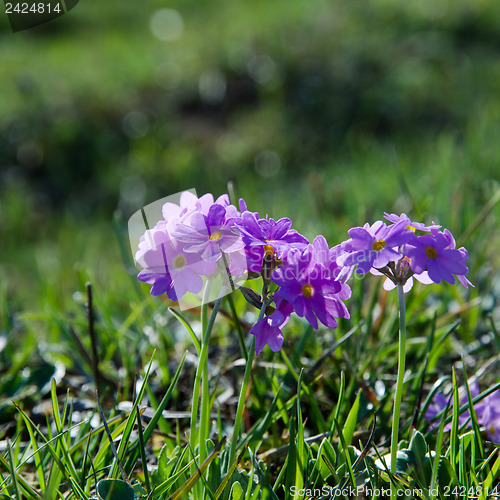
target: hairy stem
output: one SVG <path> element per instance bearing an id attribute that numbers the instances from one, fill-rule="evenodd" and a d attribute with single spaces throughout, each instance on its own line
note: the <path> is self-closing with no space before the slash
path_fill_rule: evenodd
<path id="1" fill-rule="evenodd" d="M 391 460 L 390 469 L 392 474 L 395 475 L 396 471 L 398 440 L 401 401 L 403 392 L 405 369 L 406 332 L 406 321 L 405 298 L 402 284 L 398 284 L 399 322 L 399 345 L 398 366 L 396 388 L 394 401 L 391 440 Z M 391 482 L 391 499 L 397 499 L 397 486 Z"/>

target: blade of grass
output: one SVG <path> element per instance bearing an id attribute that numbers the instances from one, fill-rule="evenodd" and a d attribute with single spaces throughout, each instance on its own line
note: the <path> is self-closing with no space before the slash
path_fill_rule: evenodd
<path id="1" fill-rule="evenodd" d="M 326 426 L 321 412 L 318 405 L 316 396 L 314 394 L 311 390 L 306 382 L 302 380 L 301 386 L 307 398 L 307 400 L 311 406 L 311 410 L 314 422 L 318 427 L 319 432 L 321 433 L 326 431 Z M 297 375 L 296 370 L 286 353 L 282 349 L 280 353 L 284 362 L 292 375 L 298 383 L 299 381 L 299 375 Z"/>
<path id="2" fill-rule="evenodd" d="M 44 472 L 40 456 L 39 451 L 38 443 L 30 420 L 24 420 L 30 439 L 31 444 L 33 451 L 33 455 L 35 466 L 37 473 L 39 486 L 43 494 L 45 491 L 46 485 L 45 481 Z"/>
<path id="3" fill-rule="evenodd" d="M 11 480 L 15 495 L 16 500 L 21 500 L 18 483 L 17 476 L 15 468 L 11 442 L 7 438 L 7 444 L 9 463 L 9 468 Z"/>
<path id="4" fill-rule="evenodd" d="M 341 406 L 342 406 L 345 389 L 345 375 L 344 371 L 341 371 L 340 386 L 339 394 L 337 403 L 334 415 L 330 427 L 330 435 L 333 436 L 335 428 L 335 420 L 338 420 L 340 413 Z"/>
<path id="5" fill-rule="evenodd" d="M 247 449 L 248 445 L 246 445 L 241 451 L 238 456 L 234 463 L 229 467 L 228 471 L 220 485 L 217 489 L 215 493 L 215 499 L 218 500 L 224 492 L 224 491 L 228 484 L 237 466 L 241 461 Z"/>
<path id="6" fill-rule="evenodd" d="M 360 321 L 337 341 L 311 366 L 306 373 L 306 378 L 308 379 L 312 378 L 313 375 L 321 366 L 332 353 L 346 341 L 363 325 L 363 321 Z"/>
<path id="7" fill-rule="evenodd" d="M 325 463 L 325 464 L 334 478 L 337 483 L 339 480 L 339 479 L 335 470 L 334 466 L 331 462 L 326 455 L 322 454 L 321 457 Z"/>
<path id="8" fill-rule="evenodd" d="M 114 454 L 115 457 L 112 464 L 109 478 L 116 478 L 119 467 L 125 478 L 129 478 L 122 465 L 124 461 L 127 448 L 131 434 L 135 424 L 135 415 L 136 409 L 144 397 L 146 387 L 152 366 L 156 350 L 154 350 L 151 357 L 146 370 L 145 376 L 134 402 L 133 406 L 131 410 L 117 450 L 117 455 Z M 98 401 L 97 400 L 98 407 L 102 418 L 103 418 L 102 410 Z M 127 479 L 124 480 L 128 482 Z"/>
<path id="9" fill-rule="evenodd" d="M 300 398 L 304 374 L 304 371 L 302 370 L 299 377 L 297 392 L 297 417 L 296 421 L 297 425 L 297 434 L 296 457 L 296 462 L 295 485 L 298 491 L 304 487 L 304 478 L 306 467 L 306 446 L 304 440 L 304 428 L 301 409 Z"/>
<path id="10" fill-rule="evenodd" d="M 185 484 L 170 496 L 168 500 L 180 500 L 184 498 L 197 482 L 203 474 L 210 464 L 215 458 L 218 454 L 220 450 L 225 442 L 225 436 L 220 442 L 219 442 L 206 459 L 200 466 L 194 474 L 189 478 Z"/>
<path id="11" fill-rule="evenodd" d="M 113 438 L 107 424 L 105 415 L 101 407 L 98 398 L 97 403 L 98 408 L 104 427 L 105 431 L 114 459 L 117 463 L 123 478 L 129 485 L 131 484 L 127 474 L 124 470 L 120 459 L 117 451 L 114 445 Z M 112 466 L 109 478 L 112 479 L 117 479 L 112 475 L 113 471 L 113 467 Z M 125 427 L 126 430 L 128 424 L 130 420 L 130 415 Z"/>
<path id="12" fill-rule="evenodd" d="M 70 481 L 74 492 L 75 492 L 77 497 L 81 500 L 89 500 L 89 498 L 81 488 L 80 486 L 73 477 L 70 477 Z"/>
<path id="13" fill-rule="evenodd" d="M 91 357 L 93 376 L 94 374 L 94 380 L 98 397 L 99 399 L 101 395 L 101 375 L 99 369 L 99 360 L 97 348 L 97 338 L 94 323 L 94 316 L 92 296 L 92 286 L 90 282 L 87 282 L 85 286 L 87 291 L 87 305 L 88 327 L 89 337 L 90 335 L 92 357 Z"/>
<path id="14" fill-rule="evenodd" d="M 497 477 L 498 472 L 500 468 L 500 454 L 495 461 L 488 474 L 483 484 L 483 490 L 482 488 L 484 498 L 486 498 L 486 496 L 490 489 L 493 484 L 493 482 Z M 498 449 L 493 452 L 493 453 L 497 453 Z"/>
<path id="15" fill-rule="evenodd" d="M 20 488 L 22 488 L 25 493 L 31 498 L 39 499 L 43 498 L 20 476 L 17 476 L 16 479 Z M 10 471 L 11 466 L 8 460 L 6 460 L 0 453 L 0 464 L 6 471 Z M 0 488 L 4 488 L 6 483 L 9 479 L 8 477 L 3 480 L 2 484 L 0 484 Z"/>
<path id="16" fill-rule="evenodd" d="M 435 458 L 433 464 L 431 480 L 430 486 L 430 490 L 432 494 L 431 500 L 435 500 L 438 494 L 437 485 L 437 479 L 440 461 L 441 459 L 441 453 L 443 442 L 444 431 L 445 423 L 445 418 L 443 418 L 440 425 L 435 450 Z M 446 416 L 448 412 L 451 400 L 449 400 L 445 409 L 444 415 Z"/>
<path id="17" fill-rule="evenodd" d="M 173 377 L 168 389 L 150 421 L 143 433 L 144 442 L 147 443 L 152 435 L 161 416 L 176 386 L 186 359 L 187 352 L 186 350 Z M 138 452 L 137 448 L 138 444 L 138 438 L 128 447 L 131 454 L 124 469 L 129 473 L 133 470 L 134 465 L 138 457 Z"/>
<path id="18" fill-rule="evenodd" d="M 440 354 L 440 348 L 449 335 L 461 324 L 462 320 L 458 319 L 452 324 L 438 340 L 435 344 L 429 356 L 429 365 L 433 366 L 435 360 Z"/>
<path id="19" fill-rule="evenodd" d="M 127 413 L 122 417 L 116 418 L 116 417 L 107 421 L 107 425 L 109 429 L 111 424 L 118 424 L 115 428 L 111 433 L 112 439 L 114 440 L 120 436 L 123 432 L 127 423 L 127 419 L 131 413 Z M 102 442 L 96 455 L 95 454 L 94 463 L 97 468 L 103 467 L 103 463 L 105 460 L 108 449 L 110 445 L 109 443 L 109 439 L 105 438 Z M 105 434 L 106 432 L 104 424 L 99 427 L 99 428 L 94 430 L 94 434 L 101 432 Z"/>
<path id="20" fill-rule="evenodd" d="M 361 453 L 356 459 L 352 466 L 353 471 L 355 472 L 359 466 L 362 461 L 365 461 L 365 458 L 372 444 L 375 432 L 376 424 L 376 413 L 373 413 L 373 419 L 372 428 L 368 439 Z M 361 446 L 361 442 L 360 440 L 360 444 Z"/>
<path id="21" fill-rule="evenodd" d="M 286 410 L 285 405 L 280 397 L 276 402 L 277 408 L 277 413 L 281 418 L 285 427 L 288 427 L 289 419 L 288 414 Z M 272 387 L 276 396 L 280 392 L 283 386 L 283 383 L 280 383 L 277 377 L 272 377 L 271 380 Z"/>
<path id="22" fill-rule="evenodd" d="M 180 468 L 186 454 L 190 447 L 185 446 L 181 454 L 173 468 L 169 478 L 159 485 L 154 489 L 154 496 L 160 496 L 170 489 L 171 486 L 186 472 L 192 467 L 194 463 L 194 459 L 187 463 L 182 469 L 178 470 Z"/>
<path id="23" fill-rule="evenodd" d="M 24 411 L 14 403 L 17 409 L 21 414 L 23 419 L 29 421 L 33 427 L 33 428 L 38 434 L 45 442 L 45 444 L 38 448 L 38 453 L 46 446 L 51 454 L 55 464 L 67 482 L 69 480 L 69 476 L 68 471 L 64 464 L 59 455 L 60 455 L 52 445 L 52 442 L 55 441 L 57 447 L 60 438 L 60 434 L 58 434 L 48 441 L 41 432 L 33 423 L 30 418 L 26 415 Z M 63 431 L 63 433 L 70 432 L 71 428 L 70 428 Z M 47 481 L 47 489 L 51 491 L 49 487 L 50 481 Z M 81 424 L 77 424 L 74 428 Z M 18 467 L 19 467 L 23 464 L 19 464 Z"/>
<path id="24" fill-rule="evenodd" d="M 345 439 L 339 422 L 335 419 L 335 425 L 342 446 L 342 450 L 344 454 L 349 475 L 350 480 L 353 488 L 356 489 L 356 483 L 352 467 L 348 446 Z M 340 452 L 339 455 L 340 457 Z"/>
<path id="25" fill-rule="evenodd" d="M 64 433 L 64 423 L 66 416 L 68 397 L 68 392 L 66 395 L 62 416 L 60 416 L 57 395 L 57 391 L 55 379 L 52 379 L 51 390 L 51 395 L 53 414 L 57 433 L 56 446 L 56 452 L 63 455 L 63 462 L 66 466 L 69 475 L 75 478 L 79 477 L 69 451 L 66 439 L 66 433 Z"/>
<path id="26" fill-rule="evenodd" d="M 87 445 L 86 445 L 83 457 L 81 477 L 80 486 L 83 489 L 85 486 L 85 482 L 87 474 L 87 463 L 89 456 L 89 450 L 90 442 L 92 434 L 92 430 L 91 428 L 88 434 Z"/>
<path id="27" fill-rule="evenodd" d="M 252 427 L 248 432 L 244 439 L 238 444 L 237 449 L 243 448 L 249 443 L 253 441 L 257 441 L 261 439 L 271 423 L 274 416 L 276 407 L 279 400 L 279 395 L 281 390 L 281 386 L 280 386 L 265 416 Z"/>
<path id="28" fill-rule="evenodd" d="M 485 458 L 484 457 L 484 449 L 482 441 L 480 434 L 480 429 L 478 424 L 477 415 L 474 408 L 474 402 L 470 392 L 467 376 L 465 362 L 462 358 L 462 364 L 465 382 L 464 383 L 467 393 L 468 403 L 471 420 L 474 433 L 474 441 L 477 447 L 481 459 Z M 472 468 L 475 472 L 475 462 Z"/>
<path id="29" fill-rule="evenodd" d="M 51 463 L 51 467 L 49 473 L 47 483 L 47 489 L 43 500 L 52 500 L 59 499 L 63 498 L 59 490 L 63 478 L 63 474 L 58 467 L 55 461 Z"/>
<path id="30" fill-rule="evenodd" d="M 351 444 L 355 429 L 360 405 L 360 400 L 361 392 L 358 392 L 356 399 L 349 413 L 343 428 L 343 437 L 348 447 Z"/>
<path id="31" fill-rule="evenodd" d="M 142 426 L 139 409 L 140 408 L 136 407 L 136 412 L 137 424 L 138 430 L 139 448 L 141 456 L 142 465 L 145 481 L 146 488 L 148 495 L 151 493 L 151 487 L 150 483 L 145 450 L 145 445 Z"/>
<path id="32" fill-rule="evenodd" d="M 168 310 L 185 328 L 189 334 L 194 345 L 197 351 L 198 357 L 201 352 L 201 346 L 199 341 L 195 333 L 189 323 L 175 308 L 169 307 Z"/>
<path id="33" fill-rule="evenodd" d="M 459 399 L 458 385 L 455 368 L 453 367 L 452 377 L 453 383 L 453 411 L 452 426 L 450 434 L 450 461 L 454 469 L 456 467 L 459 442 L 458 438 L 459 422 L 459 408 L 460 404 Z"/>

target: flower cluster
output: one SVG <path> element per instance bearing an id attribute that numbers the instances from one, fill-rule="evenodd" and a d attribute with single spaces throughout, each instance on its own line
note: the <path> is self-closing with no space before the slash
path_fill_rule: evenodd
<path id="1" fill-rule="evenodd" d="M 263 263 L 263 278 L 267 279 L 269 268 L 273 269 L 269 276 L 270 286 L 274 289 L 268 298 L 273 300 L 276 306 L 274 312 L 257 322 L 250 331 L 256 338 L 256 351 L 260 352 L 266 344 L 274 351 L 280 350 L 283 340 L 281 329 L 287 322 L 292 312 L 306 319 L 314 329 L 318 329 L 320 322 L 327 327 L 337 328 L 336 318 L 349 318 L 349 313 L 343 301 L 348 299 L 351 294 L 350 288 L 342 279 L 342 269 L 335 259 L 335 249 L 329 249 L 326 239 L 321 235 L 316 237 L 312 244 L 298 246 L 294 244 L 284 249 L 280 256 L 268 242 L 265 244 L 267 253 Z"/>
<path id="2" fill-rule="evenodd" d="M 441 226 L 434 224 L 426 227 L 423 223 L 412 222 L 406 214 L 397 215 L 385 213 L 385 218 L 390 224 L 378 220 L 372 225 L 366 224 L 362 227 L 354 227 L 348 231 L 350 239 L 344 242 L 341 247 L 345 253 L 341 261 L 342 265 L 353 268 L 357 266 L 356 270 L 358 274 L 372 273 L 386 275 L 388 279 L 383 286 L 390 290 L 399 284 L 403 285 L 406 293 L 413 285 L 413 278 L 425 284 L 446 282 L 455 284 L 455 276 L 463 286 L 467 287 L 472 284 L 465 276 L 468 271 L 466 264 L 468 257 L 467 250 L 462 247 L 457 249 L 455 239 L 448 229 L 441 230 Z"/>
<path id="3" fill-rule="evenodd" d="M 474 405 L 474 410 L 476 414 L 479 425 L 485 429 L 490 439 L 494 442 L 500 444 L 500 390 L 496 390 Z M 450 400 L 441 393 L 437 393 L 434 397 L 424 416 L 430 422 L 432 428 L 439 428 L 440 422 L 435 420 L 437 416 L 445 410 Z M 471 427 L 471 416 L 469 410 L 467 410 L 459 416 L 459 427 L 464 426 Z M 459 405 L 462 406 L 468 402 L 467 392 L 465 387 L 459 388 Z M 473 398 L 477 397 L 480 393 L 478 383 L 475 381 L 469 384 L 470 393 Z M 444 431 L 451 431 L 451 422 L 444 426 Z"/>
<path id="4" fill-rule="evenodd" d="M 407 292 L 411 287 L 415 278 L 423 283 L 455 282 L 455 277 L 466 287 L 471 284 L 466 277 L 468 253 L 464 248 L 457 248 L 452 233 L 434 224 L 429 226 L 411 221 L 407 215 L 384 214 L 388 223 L 381 221 L 348 230 L 350 239 L 330 249 L 324 236 L 317 236 L 312 243 L 291 227 L 292 223 L 289 218 L 273 219 L 248 210 L 244 201 L 240 199 L 239 210 L 231 204 L 227 195 L 220 196 L 216 201 L 210 192 L 199 198 L 189 191 L 181 193 L 179 204 L 165 203 L 162 209 L 163 219 L 142 235 L 135 258 L 142 268 L 137 278 L 151 285 L 151 295 L 166 294 L 172 301 L 179 301 L 187 294 L 198 294 L 204 289 L 209 290 L 211 284 L 216 298 L 228 293 L 248 278 L 263 278 L 262 296 L 249 289 L 242 288 L 243 295 L 254 305 L 265 310 L 267 314 L 254 325 L 250 332 L 255 336 L 257 353 L 267 345 L 274 351 L 279 351 L 283 342 L 283 329 L 293 312 L 304 318 L 316 329 L 322 324 L 331 328 L 337 327 L 337 318 L 349 318 L 349 313 L 344 303 L 352 292 L 346 282 L 356 267 L 357 274 L 384 274 L 388 279 L 384 286 L 389 289 L 401 284 Z M 211 300 L 210 295 L 205 295 L 203 301 Z"/>
<path id="5" fill-rule="evenodd" d="M 171 300 L 178 301 L 187 293 L 200 294 L 205 282 L 213 283 L 214 275 L 226 274 L 231 284 L 250 278 L 263 278 L 263 295 L 241 288 L 246 297 L 252 296 L 251 303 L 260 308 L 264 308 L 268 314 L 256 323 L 250 331 L 255 337 L 255 346 L 257 354 L 267 345 L 274 351 L 279 351 L 283 342 L 282 330 L 293 312 L 304 318 L 316 329 L 322 324 L 333 329 L 337 326 L 336 318 L 348 318 L 349 314 L 343 301 L 350 297 L 350 288 L 345 282 L 350 275 L 350 269 L 341 266 L 339 260 L 344 253 L 340 247 L 329 248 L 325 237 L 319 236 L 311 243 L 302 235 L 291 228 L 291 220 L 285 217 L 277 221 L 269 217 L 261 218 L 257 212 L 249 212 L 244 201 L 240 200 L 239 212 L 230 202 L 226 194 L 215 200 L 210 193 L 198 198 L 188 191 L 181 194 L 179 205 L 167 202 L 163 207 L 163 219 L 141 237 L 135 259 L 143 268 L 137 278 L 153 286 L 150 292 L 154 295 L 166 293 Z"/>

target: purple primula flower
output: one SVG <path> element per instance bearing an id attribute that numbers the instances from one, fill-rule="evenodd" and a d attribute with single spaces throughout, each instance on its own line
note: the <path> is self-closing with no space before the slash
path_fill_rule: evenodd
<path id="1" fill-rule="evenodd" d="M 485 429 L 488 435 L 493 442 L 500 444 L 500 390 L 496 390 L 474 405 L 474 410 L 477 417 L 478 424 Z M 426 420 L 431 421 L 430 428 L 439 428 L 440 421 L 432 422 L 446 407 L 451 397 L 447 399 L 442 393 L 437 393 L 434 397 L 425 414 Z M 459 416 L 459 427 L 466 426 L 468 429 L 471 425 L 471 417 L 468 409 Z M 468 403 L 468 398 L 465 386 L 459 389 L 459 405 L 460 407 Z M 474 381 L 469 384 L 469 388 L 472 398 L 477 397 L 480 393 L 479 387 L 477 381 Z M 452 427 L 451 422 L 444 426 L 444 431 L 450 431 Z M 452 406 L 452 402 L 450 402 L 450 407 Z"/>
<path id="2" fill-rule="evenodd" d="M 156 295 L 167 293 L 168 298 L 177 302 L 188 292 L 196 294 L 200 292 L 203 286 L 202 276 L 210 275 L 214 271 L 216 266 L 215 262 L 205 262 L 198 255 L 186 253 L 179 242 L 171 238 L 167 230 L 167 225 L 166 221 L 161 221 L 152 229 L 147 231 L 141 239 L 135 259 L 144 268 L 137 277 L 142 281 L 152 285 L 151 294 Z"/>
<path id="3" fill-rule="evenodd" d="M 402 256 L 398 248 L 408 242 L 413 235 L 412 231 L 408 230 L 406 221 L 402 221 L 394 225 L 388 226 L 382 221 L 377 221 L 371 226 L 367 223 L 362 227 L 356 227 L 349 230 L 348 233 L 351 239 L 344 243 L 344 248 L 349 254 L 344 261 L 344 266 L 353 266 L 357 264 L 356 273 L 363 274 L 369 272 L 372 267 L 381 269 L 390 262 L 397 262 Z"/>
<path id="4" fill-rule="evenodd" d="M 166 202 L 162 208 L 162 214 L 164 219 L 169 225 L 169 229 L 173 230 L 178 222 L 184 219 L 188 215 L 199 209 L 200 205 L 198 197 L 190 191 L 185 191 L 180 195 L 179 205 L 171 202 Z"/>
<path id="5" fill-rule="evenodd" d="M 248 270 L 252 272 L 260 272 L 262 268 L 262 263 L 265 255 L 276 255 L 277 260 L 285 258 L 287 253 L 290 248 L 303 248 L 309 243 L 307 239 L 296 231 L 291 229 L 291 220 L 287 218 L 283 218 L 277 221 L 271 218 L 259 219 L 258 213 L 254 213 L 248 211 L 241 213 L 241 219 L 237 223 L 242 235 L 248 262 Z"/>
<path id="6" fill-rule="evenodd" d="M 339 244 L 329 249 L 328 256 L 330 263 L 329 267 L 333 277 L 342 283 L 346 283 L 350 278 L 355 269 L 355 265 L 347 266 L 345 265 L 345 261 L 349 255 L 349 252 L 346 251 L 343 244 Z"/>
<path id="7" fill-rule="evenodd" d="M 343 301 L 349 298 L 351 293 L 349 286 L 335 279 L 330 269 L 323 253 L 325 241 L 323 237 L 317 237 L 313 244 L 308 245 L 303 251 L 296 249 L 289 250 L 285 263 L 275 270 L 271 278 L 273 282 L 280 286 L 279 295 L 292 304 L 297 315 L 306 318 L 313 328 L 318 329 L 318 320 L 325 325 L 332 328 L 337 328 L 336 318 L 349 318 L 349 313 Z"/>
<path id="8" fill-rule="evenodd" d="M 182 222 L 188 217 L 195 212 L 198 212 L 207 215 L 211 207 L 215 204 L 225 207 L 230 206 L 229 198 L 227 194 L 222 195 L 214 202 L 213 194 L 207 193 L 199 198 L 193 193 L 189 191 L 184 191 L 180 197 L 180 202 L 179 206 L 174 203 L 168 202 L 163 205 L 162 212 L 164 220 L 169 223 L 169 229 L 172 229 L 177 223 Z M 232 216 L 237 216 L 237 210 L 233 207 L 234 211 Z"/>
<path id="9" fill-rule="evenodd" d="M 277 352 L 281 349 L 284 339 L 282 329 L 288 321 L 293 310 L 293 305 L 284 300 L 275 296 L 277 303 L 276 310 L 271 314 L 258 321 L 251 329 L 249 333 L 255 336 L 255 348 L 257 355 L 261 352 L 265 345 L 268 345 L 273 352 Z"/>
<path id="10" fill-rule="evenodd" d="M 384 211 L 384 218 L 389 221 L 395 224 L 402 222 L 406 222 L 406 228 L 413 231 L 418 230 L 428 232 L 432 230 L 436 230 L 442 227 L 439 225 L 435 225 L 434 223 L 430 226 L 426 226 L 425 224 L 418 222 L 412 222 L 408 216 L 404 213 L 400 214 L 402 215 L 390 214 Z"/>
<path id="11" fill-rule="evenodd" d="M 414 273 L 419 274 L 427 270 L 430 279 L 435 283 L 439 283 L 443 280 L 451 284 L 455 284 L 455 279 L 454 274 L 463 276 L 469 271 L 465 264 L 466 254 L 459 250 L 454 248 L 454 240 L 449 231 L 446 233 L 436 232 L 415 237 L 405 246 L 404 250 L 405 254 L 411 261 L 411 267 Z"/>
<path id="12" fill-rule="evenodd" d="M 456 276 L 460 283 L 466 287 L 474 285 L 464 276 L 469 271 L 465 263 L 469 257 L 465 248 L 456 249 L 456 243 L 450 231 L 445 229 L 441 232 L 441 226 L 434 223 L 429 226 L 411 221 L 406 214 L 397 215 L 385 213 L 385 218 L 394 224 L 388 226 L 379 220 L 371 226 L 356 227 L 347 232 L 352 237 L 341 244 L 341 252 L 337 259 L 339 264 L 348 267 L 350 271 L 353 266 L 357 266 L 357 273 L 362 274 L 369 272 L 376 275 L 385 275 L 384 289 L 390 290 L 401 284 L 405 293 L 413 287 L 413 278 L 424 284 L 439 283 L 443 280 L 453 284 Z M 426 233 L 417 237 L 416 231 Z"/>
<path id="13" fill-rule="evenodd" d="M 446 398 L 442 393 L 436 393 L 428 407 L 424 416 L 427 421 L 431 422 L 430 426 L 432 428 L 439 428 L 439 421 L 432 422 L 447 406 L 450 398 Z M 451 428 L 451 424 L 447 424 L 444 430 L 448 432 Z M 464 415 L 463 413 L 461 417 Z M 465 424 L 465 420 L 463 423 Z"/>
<path id="14" fill-rule="evenodd" d="M 208 213 L 205 215 L 200 212 L 195 212 L 183 223 L 178 224 L 172 236 L 184 244 L 184 251 L 198 254 L 205 260 L 210 262 L 219 260 L 222 256 L 222 252 L 228 253 L 242 250 L 244 245 L 239 231 L 235 224 L 236 208 L 231 206 L 234 210 L 215 203 L 208 209 Z"/>

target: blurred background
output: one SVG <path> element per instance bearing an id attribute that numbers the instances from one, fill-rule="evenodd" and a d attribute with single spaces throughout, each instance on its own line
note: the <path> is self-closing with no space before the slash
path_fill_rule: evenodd
<path id="1" fill-rule="evenodd" d="M 39 27 L 12 34 L 5 13 L 0 16 L 1 91 L 0 96 L 0 289 L 10 310 L 49 308 L 78 302 L 87 279 L 119 306 L 130 286 L 130 254 L 126 232 L 127 219 L 145 204 L 185 189 L 222 194 L 232 180 L 237 195 L 246 198 L 249 208 L 277 218 L 289 215 L 296 229 L 311 238 L 323 232 L 332 246 L 345 238 L 347 228 L 380 219 L 384 211 L 410 214 L 418 220 L 440 222 L 458 236 L 470 234 L 482 209 L 481 229 L 488 239 L 467 238 L 467 247 L 475 256 L 471 266 L 487 275 L 498 266 L 498 210 L 491 200 L 499 188 L 500 128 L 500 3 L 488 0 L 338 1 L 272 0 L 200 2 L 192 0 L 134 2 L 81 0 L 78 6 L 60 18 Z"/>

